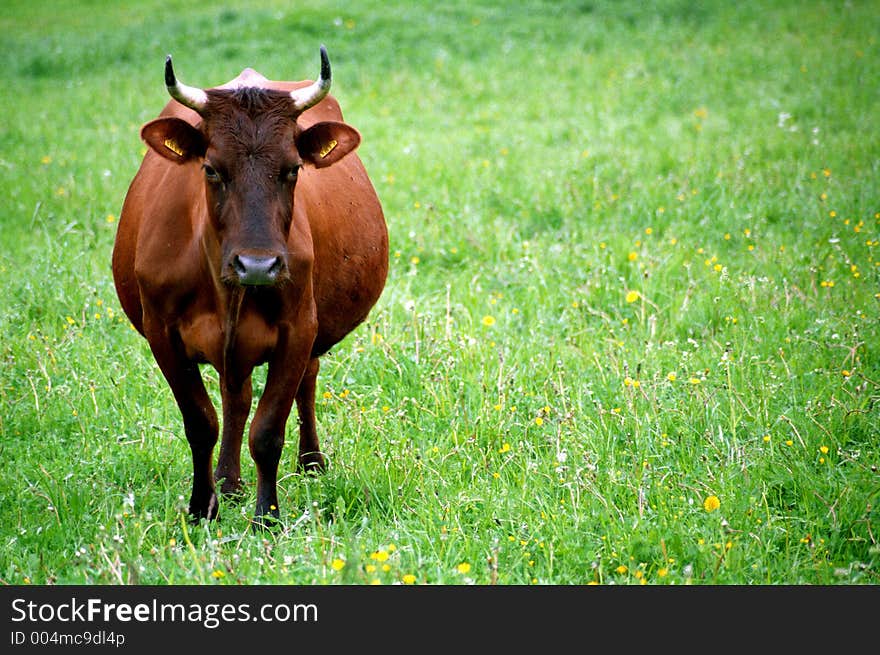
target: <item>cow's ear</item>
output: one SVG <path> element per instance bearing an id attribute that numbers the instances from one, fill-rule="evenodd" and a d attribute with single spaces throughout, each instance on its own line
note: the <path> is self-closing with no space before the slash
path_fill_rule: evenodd
<path id="1" fill-rule="evenodd" d="M 301 157 L 306 161 L 312 163 L 317 169 L 329 166 L 356 149 L 360 142 L 361 137 L 358 131 L 345 123 L 333 121 L 327 121 L 314 124 L 302 132 L 297 139 L 296 144 Z"/>
<path id="2" fill-rule="evenodd" d="M 141 137 L 156 153 L 178 164 L 204 156 L 207 148 L 205 137 L 199 130 L 180 118 L 165 117 L 156 119 L 144 125 L 141 131 Z"/>

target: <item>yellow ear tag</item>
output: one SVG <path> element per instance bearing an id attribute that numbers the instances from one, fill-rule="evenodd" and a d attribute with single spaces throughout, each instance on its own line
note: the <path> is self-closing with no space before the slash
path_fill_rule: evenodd
<path id="1" fill-rule="evenodd" d="M 184 152 L 177 143 L 174 139 L 169 138 L 164 140 L 164 146 L 179 156 L 184 157 Z"/>
<path id="2" fill-rule="evenodd" d="M 322 147 L 319 154 L 321 158 L 325 158 L 338 144 L 336 139 L 330 141 Z"/>

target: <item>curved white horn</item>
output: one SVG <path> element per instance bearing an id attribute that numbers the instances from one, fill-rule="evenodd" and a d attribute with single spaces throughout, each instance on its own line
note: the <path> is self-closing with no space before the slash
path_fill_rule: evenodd
<path id="1" fill-rule="evenodd" d="M 167 89 L 172 98 L 200 114 L 204 111 L 208 101 L 208 97 L 204 90 L 195 87 L 191 87 L 181 83 L 176 79 L 172 65 L 172 58 L 170 54 L 166 56 L 165 71 L 165 80 Z"/>
<path id="2" fill-rule="evenodd" d="M 321 61 L 321 72 L 318 80 L 312 84 L 306 87 L 292 91 L 290 95 L 294 103 L 295 112 L 300 113 L 320 102 L 329 92 L 331 84 L 331 70 L 328 56 L 326 48 L 322 45 L 320 49 Z"/>

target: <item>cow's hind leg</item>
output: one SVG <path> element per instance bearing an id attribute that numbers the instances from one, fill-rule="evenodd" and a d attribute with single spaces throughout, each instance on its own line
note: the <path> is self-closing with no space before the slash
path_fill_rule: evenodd
<path id="1" fill-rule="evenodd" d="M 320 449 L 317 433 L 315 410 L 315 404 L 316 382 L 319 369 L 319 359 L 313 358 L 308 363 L 295 398 L 299 417 L 299 464 L 307 472 L 323 472 L 325 468 L 325 461 Z"/>
<path id="2" fill-rule="evenodd" d="M 241 383 L 223 378 L 221 392 L 223 407 L 222 435 L 218 461 L 214 473 L 214 480 L 221 485 L 221 491 L 224 495 L 239 496 L 242 491 L 240 455 L 244 428 L 250 411 L 252 396 L 252 385 L 250 375 Z"/>

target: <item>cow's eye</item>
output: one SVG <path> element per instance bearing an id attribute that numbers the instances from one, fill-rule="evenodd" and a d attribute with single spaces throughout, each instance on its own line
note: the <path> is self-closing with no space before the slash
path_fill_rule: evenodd
<path id="1" fill-rule="evenodd" d="M 298 176 L 299 168 L 298 166 L 292 166 L 294 167 L 284 168 L 281 172 L 280 179 L 285 182 L 292 183 L 296 181 Z"/>
<path id="2" fill-rule="evenodd" d="M 207 163 L 203 164 L 204 171 L 206 180 L 210 182 L 221 182 L 221 176 L 214 167 Z"/>

